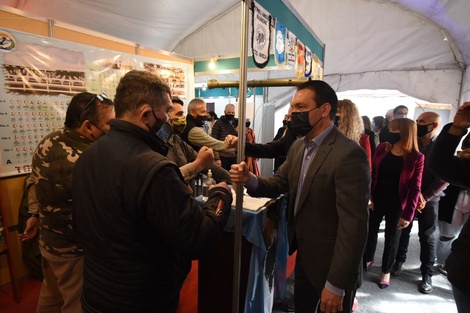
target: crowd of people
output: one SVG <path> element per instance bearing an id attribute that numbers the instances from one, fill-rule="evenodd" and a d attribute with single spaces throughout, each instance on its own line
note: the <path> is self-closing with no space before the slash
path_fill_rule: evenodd
<path id="1" fill-rule="evenodd" d="M 391 276 L 399 276 L 406 259 L 411 227 L 418 221 L 422 280 L 417 287 L 421 293 L 433 292 L 432 279 L 437 258 L 439 271 L 448 275 L 459 312 L 470 312 L 470 291 L 467 281 L 470 276 L 470 226 L 466 222 L 470 208 L 468 192 L 470 185 L 469 142 L 456 157 L 454 152 L 470 126 L 467 118 L 470 102 L 465 102 L 458 110 L 453 121 L 437 134 L 442 119 L 435 112 L 424 112 L 414 121 L 407 118 L 408 107 L 400 105 L 390 111 L 386 118 L 361 116 L 356 105 L 349 99 L 338 100 L 334 90 L 324 81 L 310 80 L 297 87 L 282 127 L 272 142 L 257 144 L 250 120 L 246 120 L 245 161 L 236 165 L 238 133 L 234 104 L 227 104 L 221 117 L 208 111 L 204 100 L 197 98 L 190 101 L 185 115 L 183 100 L 171 97 L 169 86 L 158 76 L 144 71 L 132 70 L 120 79 L 113 101 L 103 94 L 79 93 L 70 100 L 63 129 L 50 134 L 39 143 L 32 160 L 32 173 L 28 180 L 31 215 L 19 240 L 30 241 L 38 232 L 44 279 L 41 288 L 37 312 L 177 312 L 179 293 L 193 261 L 206 254 L 220 237 L 230 215 L 232 195 L 229 185 L 243 184 L 251 196 L 276 197 L 284 193 L 287 198 L 287 229 L 290 253 L 296 252 L 294 295 L 296 312 L 352 312 L 357 306 L 355 296 L 364 276 L 374 263 L 380 225 L 385 217 L 385 241 L 378 287 L 385 290 L 391 283 Z M 218 183 L 210 187 L 207 201 L 203 204 L 195 198 L 195 178 L 209 169 Z M 256 158 L 277 158 L 273 176 L 261 177 Z M 457 197 L 441 211 L 441 204 L 453 186 Z"/>

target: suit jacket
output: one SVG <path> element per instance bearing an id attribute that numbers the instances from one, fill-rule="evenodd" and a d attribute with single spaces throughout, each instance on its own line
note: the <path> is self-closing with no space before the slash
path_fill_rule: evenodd
<path id="1" fill-rule="evenodd" d="M 420 152 L 414 151 L 406 156 L 400 176 L 398 189 L 401 206 L 403 211 L 401 217 L 408 221 L 412 221 L 417 207 L 420 192 L 421 192 L 422 177 L 424 166 L 424 155 Z M 374 155 L 372 170 L 372 194 L 373 196 L 377 184 L 379 173 L 379 168 L 380 164 L 388 152 L 385 149 L 388 143 L 384 142 L 377 147 L 375 157 Z"/>
<path id="2" fill-rule="evenodd" d="M 353 290 L 357 281 L 368 230 L 368 205 L 370 185 L 370 170 L 366 154 L 360 146 L 346 137 L 334 127 L 319 147 L 306 175 L 299 197 L 297 213 L 294 217 L 294 208 L 305 145 L 302 138 L 295 141 L 288 153 L 286 162 L 281 166 L 275 176 L 266 178 L 258 177 L 258 188 L 250 193 L 255 196 L 260 195 L 274 197 L 286 192 L 290 194 L 288 206 L 288 233 L 290 246 L 296 245 L 303 261 L 303 267 L 314 287 L 321 291 L 326 281 L 330 282 L 333 286 L 347 290 Z"/>

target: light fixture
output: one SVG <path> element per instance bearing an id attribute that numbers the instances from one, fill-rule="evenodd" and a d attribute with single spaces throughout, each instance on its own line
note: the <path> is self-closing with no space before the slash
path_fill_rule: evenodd
<path id="1" fill-rule="evenodd" d="M 211 69 L 215 69 L 216 64 L 217 60 L 216 58 L 211 58 L 209 65 L 210 70 Z"/>
<path id="2" fill-rule="evenodd" d="M 220 57 L 221 56 L 215 56 L 217 57 L 213 57 L 210 59 L 209 68 L 210 69 L 215 69 L 216 65 L 216 63 Z"/>

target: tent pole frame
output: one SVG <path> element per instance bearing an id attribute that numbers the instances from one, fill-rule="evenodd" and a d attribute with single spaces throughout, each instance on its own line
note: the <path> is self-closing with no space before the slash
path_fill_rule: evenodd
<path id="1" fill-rule="evenodd" d="M 295 86 L 299 86 L 309 80 L 307 79 L 272 79 L 270 80 L 252 80 L 246 82 L 247 87 L 274 87 Z M 214 79 L 212 79 L 207 82 L 207 88 L 212 89 L 217 88 L 221 88 L 238 87 L 241 83 L 241 81 L 222 81 L 220 82 Z"/>
<path id="2" fill-rule="evenodd" d="M 238 114 L 240 122 L 238 130 L 237 159 L 237 163 L 244 161 L 245 131 L 246 108 L 247 76 L 248 41 L 249 17 L 249 8 L 252 2 L 251 0 L 241 0 L 241 43 L 240 66 L 239 99 Z M 232 313 L 239 313 L 240 281 L 241 257 L 242 233 L 243 201 L 243 186 L 239 183 L 236 187 L 236 208 L 234 248 L 233 288 L 232 305 Z"/>

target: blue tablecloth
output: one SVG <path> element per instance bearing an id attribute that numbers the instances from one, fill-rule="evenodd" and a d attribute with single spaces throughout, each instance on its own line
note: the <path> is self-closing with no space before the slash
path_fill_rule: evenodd
<path id="1" fill-rule="evenodd" d="M 246 313 L 271 313 L 274 299 L 274 289 L 275 283 L 277 288 L 277 297 L 281 299 L 285 299 L 286 287 L 286 269 L 288 249 L 285 196 L 281 196 L 265 208 L 255 211 L 243 210 L 243 219 L 242 234 L 252 245 L 252 250 L 250 262 L 250 269 L 244 311 Z M 225 229 L 228 232 L 234 232 L 235 228 L 235 208 L 233 208 Z"/>

